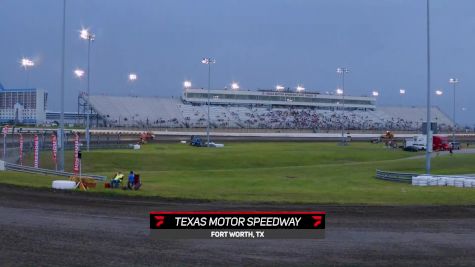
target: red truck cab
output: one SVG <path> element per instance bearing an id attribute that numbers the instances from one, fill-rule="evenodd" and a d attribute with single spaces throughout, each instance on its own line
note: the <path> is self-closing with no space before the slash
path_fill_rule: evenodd
<path id="1" fill-rule="evenodd" d="M 450 145 L 448 139 L 448 137 L 444 136 L 435 136 L 434 134 L 433 139 L 433 150 L 436 151 L 445 151 L 450 149 Z"/>

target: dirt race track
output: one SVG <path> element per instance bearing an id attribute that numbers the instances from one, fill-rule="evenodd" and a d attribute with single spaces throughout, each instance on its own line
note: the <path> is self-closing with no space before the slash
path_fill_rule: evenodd
<path id="1" fill-rule="evenodd" d="M 23 188 L 0 184 L 0 266 L 191 266 L 240 266 L 244 265 L 285 266 L 295 265 L 300 266 L 318 265 L 325 266 L 475 266 L 475 206 L 455 207 L 436 207 L 314 206 L 196 202 L 153 199 L 112 198 L 87 194 Z M 314 210 L 327 212 L 326 235 L 325 240 L 175 240 L 161 241 L 149 238 L 149 227 L 148 212 L 154 210 Z"/>

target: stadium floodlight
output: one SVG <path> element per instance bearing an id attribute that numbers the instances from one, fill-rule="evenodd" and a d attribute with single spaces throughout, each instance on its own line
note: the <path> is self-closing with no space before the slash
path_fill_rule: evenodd
<path id="1" fill-rule="evenodd" d="M 449 81 L 449 83 L 453 85 L 453 118 L 452 137 L 452 142 L 455 143 L 455 138 L 456 120 L 456 86 L 459 81 L 457 78 L 450 78 Z"/>
<path id="2" fill-rule="evenodd" d="M 345 89 L 345 74 L 349 73 L 349 68 L 345 67 L 338 67 L 336 70 L 337 74 L 341 76 L 341 81 L 342 91 L 341 96 L 342 94 L 342 106 L 343 112 L 345 109 L 345 97 L 343 93 Z M 341 145 L 347 145 L 346 139 L 344 135 L 345 129 L 345 124 L 343 120 L 342 119 L 341 126 L 342 130 L 341 131 Z"/>
<path id="3" fill-rule="evenodd" d="M 343 90 L 339 88 L 336 89 L 336 94 L 338 95 L 342 95 L 343 94 Z"/>
<path id="4" fill-rule="evenodd" d="M 299 85 L 296 87 L 296 91 L 299 92 L 303 92 L 305 89 L 303 86 Z"/>
<path id="5" fill-rule="evenodd" d="M 238 83 L 237 82 L 233 82 L 231 85 L 231 89 L 236 90 L 238 90 L 240 88 Z"/>
<path id="6" fill-rule="evenodd" d="M 138 77 L 137 74 L 133 73 L 130 73 L 128 77 L 129 79 L 129 81 L 133 82 L 137 80 Z"/>
<path id="7" fill-rule="evenodd" d="M 31 67 L 34 67 L 35 66 L 35 62 L 32 60 L 28 58 L 22 58 L 20 61 L 21 66 L 26 70 Z"/>
<path id="8" fill-rule="evenodd" d="M 87 40 L 88 44 L 87 57 L 88 55 L 87 64 L 87 96 L 89 99 L 90 93 L 90 79 L 91 75 L 90 68 L 90 56 L 91 44 L 95 39 L 95 34 L 92 33 L 87 29 L 84 28 L 80 30 L 80 38 L 86 40 Z M 87 151 L 91 150 L 90 149 L 90 114 L 93 110 L 88 108 L 89 112 L 85 112 L 87 113 L 86 118 L 86 139 Z"/>
<path id="9" fill-rule="evenodd" d="M 188 89 L 191 88 L 192 84 L 191 81 L 187 80 L 183 82 L 183 84 L 184 88 Z"/>
<path id="10" fill-rule="evenodd" d="M 406 94 L 406 90 L 404 89 L 400 89 L 399 91 L 400 95 L 405 95 Z"/>
<path id="11" fill-rule="evenodd" d="M 87 29 L 84 28 L 80 30 L 80 38 L 86 40 L 94 41 L 95 38 L 95 34 L 92 33 Z"/>
<path id="12" fill-rule="evenodd" d="M 216 63 L 216 60 L 211 58 L 203 58 L 201 62 L 203 64 L 212 64 Z"/>
<path id="13" fill-rule="evenodd" d="M 280 85 L 276 85 L 276 91 L 282 91 L 286 88 L 284 86 Z"/>
<path id="14" fill-rule="evenodd" d="M 20 61 L 21 67 L 23 67 L 25 71 L 26 77 L 26 87 L 30 86 L 29 85 L 29 74 L 28 69 L 33 67 L 35 66 L 35 62 L 32 60 L 28 58 L 23 57 Z"/>
<path id="15" fill-rule="evenodd" d="M 77 78 L 82 78 L 84 76 L 85 72 L 84 70 L 78 68 L 74 70 L 74 73 Z"/>
<path id="16" fill-rule="evenodd" d="M 209 58 L 203 58 L 201 61 L 202 64 L 204 64 L 208 65 L 208 84 L 207 103 L 207 147 L 210 147 L 210 97 L 211 77 L 211 65 L 216 63 L 216 60 L 208 57 Z"/>
<path id="17" fill-rule="evenodd" d="M 435 93 L 438 97 L 439 96 L 443 95 L 443 91 L 441 90 L 436 90 Z"/>
<path id="18" fill-rule="evenodd" d="M 372 94 L 373 97 L 378 97 L 379 96 L 379 92 L 377 91 L 373 91 Z"/>

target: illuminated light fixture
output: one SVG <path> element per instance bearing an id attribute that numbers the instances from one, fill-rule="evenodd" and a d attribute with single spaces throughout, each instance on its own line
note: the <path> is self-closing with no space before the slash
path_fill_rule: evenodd
<path id="1" fill-rule="evenodd" d="M 276 91 L 283 91 L 285 89 L 284 86 L 280 85 L 277 85 L 276 87 Z"/>
<path id="2" fill-rule="evenodd" d="M 186 80 L 186 81 L 183 82 L 184 89 L 185 88 L 191 88 L 192 84 L 191 81 Z"/>
<path id="3" fill-rule="evenodd" d="M 379 96 L 379 92 L 378 91 L 374 91 L 373 90 L 372 95 L 375 97 Z"/>
<path id="4" fill-rule="evenodd" d="M 138 76 L 136 75 L 138 74 L 132 73 L 129 74 L 129 79 L 130 81 L 134 81 L 137 80 Z"/>
<path id="5" fill-rule="evenodd" d="M 20 62 L 21 66 L 26 70 L 27 68 L 35 66 L 35 65 L 34 61 L 28 58 L 22 58 Z"/>
<path id="6" fill-rule="evenodd" d="M 343 94 L 343 90 L 339 88 L 336 89 L 336 94 L 338 95 L 342 95 Z"/>
<path id="7" fill-rule="evenodd" d="M 439 96 L 443 95 L 443 91 L 441 90 L 437 90 L 436 89 L 435 94 Z"/>
<path id="8" fill-rule="evenodd" d="M 240 89 L 239 88 L 239 84 L 237 82 L 233 82 L 231 85 L 231 89 L 236 90 Z"/>
<path id="9" fill-rule="evenodd" d="M 305 88 L 303 86 L 299 85 L 296 87 L 296 91 L 299 92 L 301 92 L 305 90 Z"/>
<path id="10" fill-rule="evenodd" d="M 458 83 L 460 81 L 456 78 L 450 78 L 449 81 L 449 83 L 454 84 Z"/>
<path id="11" fill-rule="evenodd" d="M 93 41 L 95 39 L 95 35 L 88 31 L 90 30 L 86 29 L 81 29 L 80 32 L 80 38 L 85 39 L 83 40 L 88 40 Z"/>
<path id="12" fill-rule="evenodd" d="M 84 70 L 78 68 L 74 70 L 74 73 L 77 78 L 82 78 L 84 76 L 85 72 Z"/>
<path id="13" fill-rule="evenodd" d="M 399 92 L 402 96 L 403 95 L 406 93 L 406 90 L 404 89 L 400 89 Z"/>
<path id="14" fill-rule="evenodd" d="M 216 60 L 211 58 L 203 58 L 201 62 L 203 64 L 212 64 L 216 63 Z"/>

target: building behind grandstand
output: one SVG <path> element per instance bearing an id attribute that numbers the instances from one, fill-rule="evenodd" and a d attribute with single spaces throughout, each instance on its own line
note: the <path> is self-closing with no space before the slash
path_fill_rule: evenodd
<path id="1" fill-rule="evenodd" d="M 365 96 L 357 96 L 322 94 L 315 92 L 298 92 L 265 90 L 251 91 L 222 89 L 210 91 L 209 99 L 210 103 L 210 120 L 212 128 L 244 128 L 267 129 L 311 129 L 315 131 L 321 131 L 341 129 L 343 123 L 346 129 L 353 130 L 392 130 L 419 131 L 425 119 L 425 108 L 419 107 L 376 107 L 376 98 Z M 185 89 L 180 98 L 142 97 L 107 96 L 102 95 L 82 96 L 96 117 L 96 125 L 111 127 L 170 128 L 203 128 L 207 126 L 207 112 L 208 90 L 200 89 Z M 451 119 L 435 106 L 431 111 L 434 120 L 442 130 L 452 125 Z"/>
<path id="2" fill-rule="evenodd" d="M 47 99 L 48 95 L 46 91 L 42 89 L 31 88 L 27 89 L 6 89 L 0 83 L 0 122 L 3 123 L 17 124 L 34 125 L 40 125 L 45 123 L 46 119 L 46 115 Z"/>

